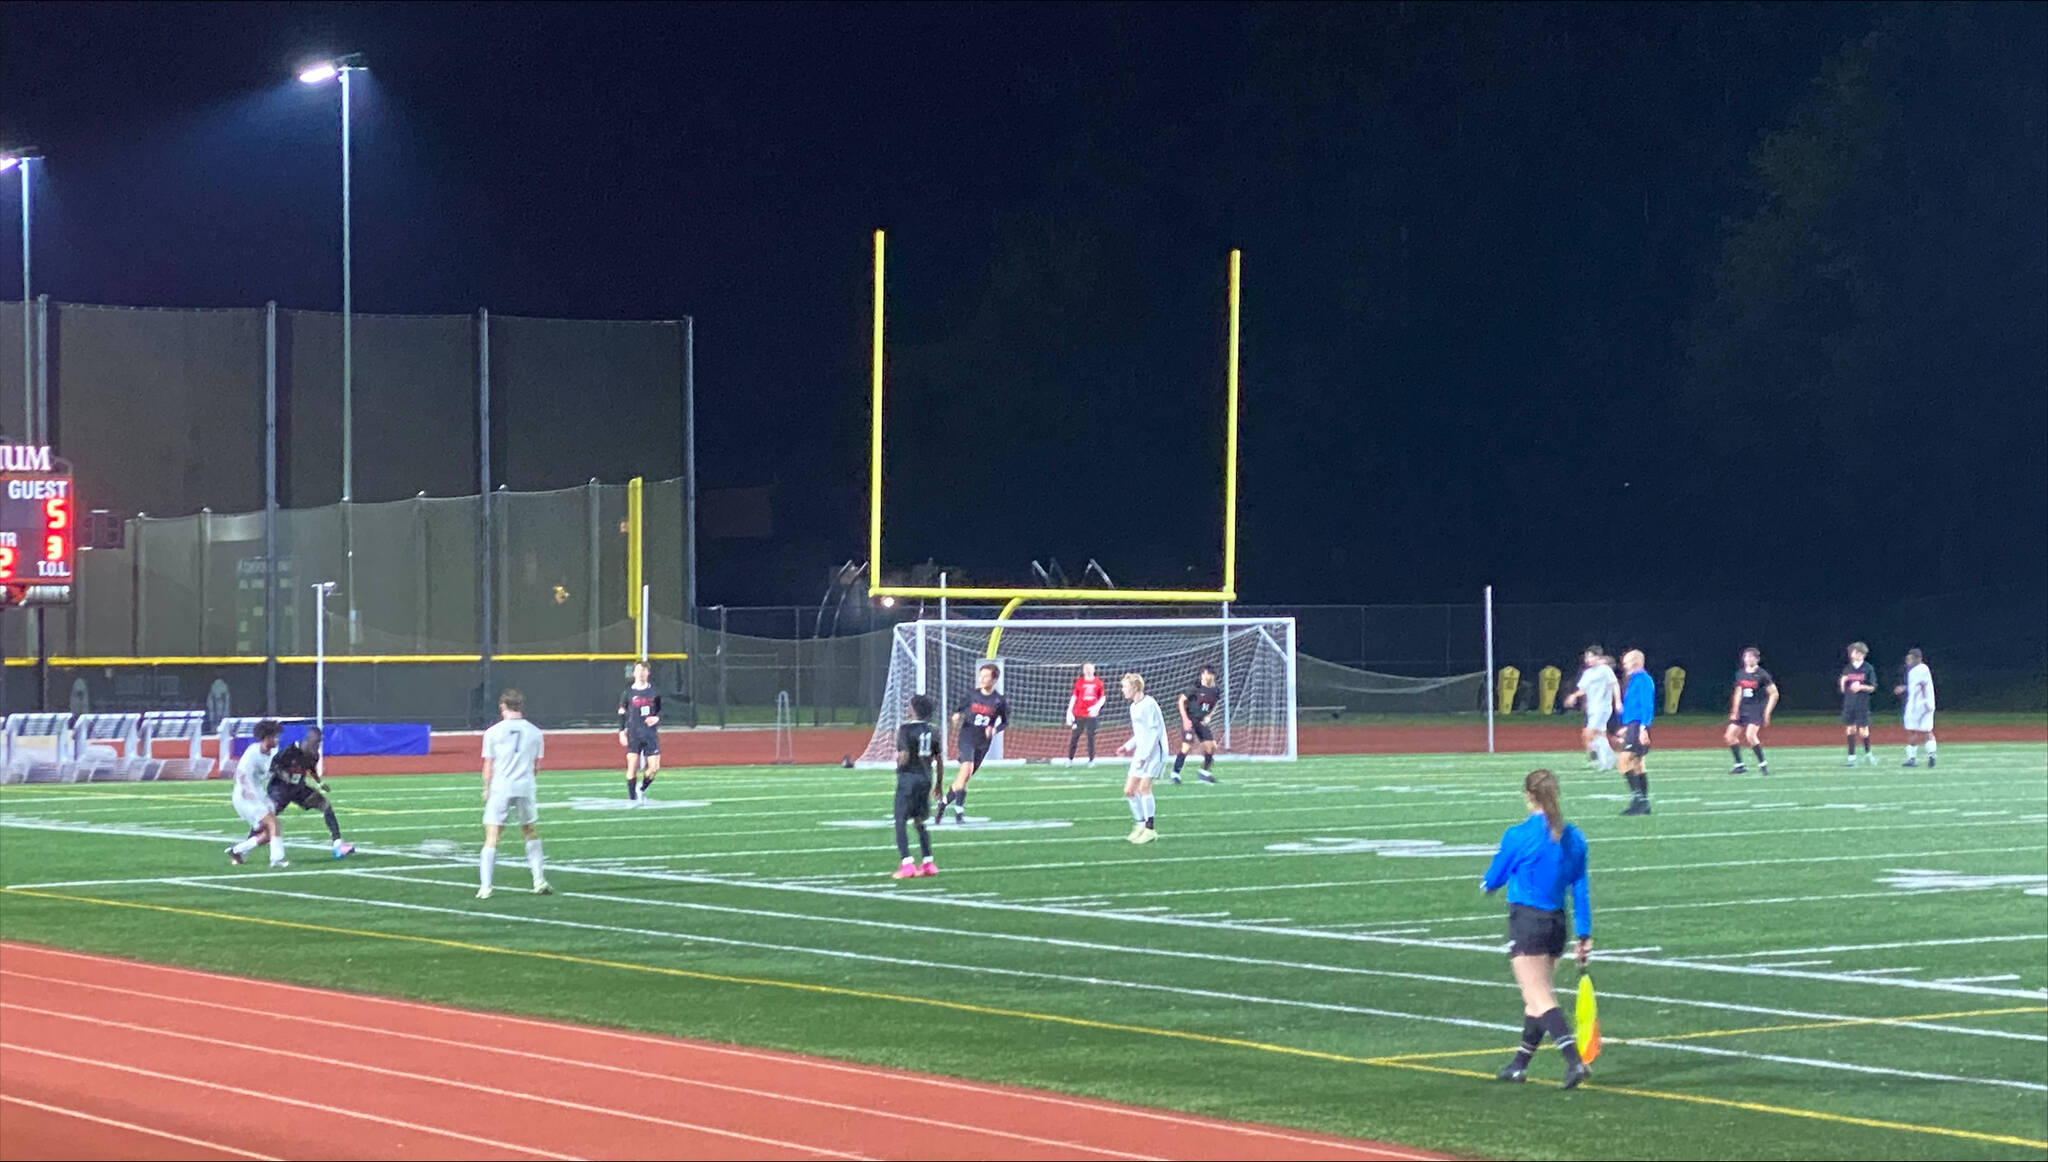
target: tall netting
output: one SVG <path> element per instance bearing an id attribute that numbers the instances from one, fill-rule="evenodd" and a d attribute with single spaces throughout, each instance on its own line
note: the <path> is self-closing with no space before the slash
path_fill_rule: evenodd
<path id="1" fill-rule="evenodd" d="M 1355 669 L 1302 654 L 1298 664 L 1298 699 L 1303 712 L 1313 719 L 1318 713 L 1331 717 L 1350 715 L 1450 714 L 1484 711 L 1488 685 L 1486 671 L 1436 677 L 1409 677 Z"/>
<path id="2" fill-rule="evenodd" d="M 1215 669 L 1224 694 L 1209 721 L 1221 755 L 1244 759 L 1293 759 L 1296 755 L 1295 641 L 1293 619 L 1035 619 L 1003 623 L 995 655 L 1011 717 L 990 762 L 1065 760 L 1069 733 L 1065 722 L 1073 685 L 1084 663 L 1093 662 L 1108 691 L 1097 739 L 1098 753 L 1110 754 L 1130 736 L 1127 707 L 1118 690 L 1119 677 L 1130 671 L 1142 674 L 1173 730 L 1177 729 L 1177 695 L 1194 685 L 1203 666 Z M 914 693 L 930 693 L 948 714 L 971 687 L 996 626 L 987 621 L 925 620 L 895 626 L 886 682 L 873 734 L 859 764 L 876 767 L 893 764 L 895 735 Z"/>

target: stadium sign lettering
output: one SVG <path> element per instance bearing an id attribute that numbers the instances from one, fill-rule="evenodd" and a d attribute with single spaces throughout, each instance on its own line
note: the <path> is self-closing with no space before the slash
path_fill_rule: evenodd
<path id="1" fill-rule="evenodd" d="M 52 456 L 50 447 L 10 444 L 0 444 L 0 471 L 13 472 L 52 472 Z"/>

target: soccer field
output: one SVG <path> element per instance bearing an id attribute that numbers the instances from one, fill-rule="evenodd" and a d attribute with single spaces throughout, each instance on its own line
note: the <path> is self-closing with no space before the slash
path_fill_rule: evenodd
<path id="1" fill-rule="evenodd" d="M 0 937 L 263 977 L 799 1051 L 1494 1157 L 2037 1158 L 2048 1156 L 2048 747 L 1950 744 L 1937 770 L 1842 766 L 1839 750 L 1774 750 L 1771 777 L 1728 776 L 1725 751 L 1651 755 L 1654 816 L 1623 819 L 1620 778 L 1584 772 L 1578 755 L 1336 757 L 1218 767 L 1223 784 L 1159 787 L 1160 841 L 1132 847 L 1119 765 L 993 769 L 975 779 L 968 827 L 935 830 L 939 877 L 895 883 L 888 772 L 763 768 L 667 771 L 651 804 L 629 809 L 615 772 L 542 772 L 542 824 L 555 896 L 530 896 L 516 832 L 506 838 L 493 900 L 474 900 L 480 805 L 475 774 L 334 779 L 335 801 L 358 856 L 332 861 L 317 816 L 288 814 L 292 869 L 229 868 L 220 848 L 239 833 L 224 783 L 0 787 Z M 1518 1037 L 1521 1004 L 1504 959 L 1504 904 L 1476 889 L 1501 830 L 1522 817 L 1518 778 L 1539 761 L 1563 773 L 1565 808 L 1590 839 L 1604 1051 L 1587 1086 L 1562 1094 L 1558 1055 L 1547 1044 L 1522 1088 L 1492 1080 Z"/>

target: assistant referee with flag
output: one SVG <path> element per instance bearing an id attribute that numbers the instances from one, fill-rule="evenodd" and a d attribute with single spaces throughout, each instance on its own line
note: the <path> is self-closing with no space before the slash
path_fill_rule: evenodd
<path id="1" fill-rule="evenodd" d="M 1489 895 L 1506 885 L 1508 892 L 1511 966 L 1525 1003 L 1522 1041 L 1514 1058 L 1498 1075 L 1503 1082 L 1525 1082 L 1525 1069 L 1547 1033 L 1556 1043 L 1567 1064 L 1562 1087 L 1570 1090 L 1591 1075 L 1553 993 L 1555 969 L 1566 944 L 1566 892 L 1571 896 L 1570 919 L 1577 935 L 1576 960 L 1583 971 L 1591 950 L 1592 921 L 1585 836 L 1562 815 L 1557 778 L 1547 769 L 1538 769 L 1527 774 L 1523 788 L 1529 817 L 1506 831 L 1481 886 Z"/>

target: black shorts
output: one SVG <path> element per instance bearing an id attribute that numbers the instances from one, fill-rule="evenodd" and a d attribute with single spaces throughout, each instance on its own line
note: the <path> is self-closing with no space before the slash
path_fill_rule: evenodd
<path id="1" fill-rule="evenodd" d="M 1209 724 L 1204 721 L 1194 721 L 1191 729 L 1182 731 L 1182 740 L 1188 743 L 1213 741 L 1213 735 Z"/>
<path id="2" fill-rule="evenodd" d="M 1746 729 L 1753 727 L 1759 730 L 1766 726 L 1760 713 L 1754 715 L 1745 713 L 1732 720 L 1730 724 Z"/>
<path id="3" fill-rule="evenodd" d="M 1567 941 L 1567 918 L 1563 911 L 1548 911 L 1513 903 L 1509 911 L 1510 956 L 1536 955 L 1558 957 L 1563 954 Z"/>
<path id="4" fill-rule="evenodd" d="M 964 764 L 972 764 L 978 767 L 986 758 L 992 748 L 993 741 L 976 728 L 970 727 L 962 730 L 958 742 L 957 762 Z"/>
<path id="5" fill-rule="evenodd" d="M 928 773 L 898 774 L 895 797 L 893 819 L 908 821 L 923 821 L 929 813 L 932 781 Z"/>
<path id="6" fill-rule="evenodd" d="M 1844 725 L 1867 728 L 1871 725 L 1870 707 L 1867 698 L 1860 700 L 1860 704 L 1845 702 L 1841 714 L 1841 721 Z"/>
<path id="7" fill-rule="evenodd" d="M 636 755 L 651 757 L 658 757 L 661 751 L 658 731 L 649 730 L 628 730 L 626 738 L 626 751 L 629 756 Z"/>
<path id="8" fill-rule="evenodd" d="M 1624 750 L 1633 755 L 1642 756 L 1648 754 L 1651 748 L 1642 737 L 1642 723 L 1629 723 L 1622 726 L 1621 733 Z"/>
<path id="9" fill-rule="evenodd" d="M 274 814 L 282 814 L 287 806 L 295 804 L 308 811 L 321 812 L 329 808 L 326 797 L 311 785 L 303 782 L 294 784 L 283 780 L 273 780 L 268 787 L 268 795 Z"/>

